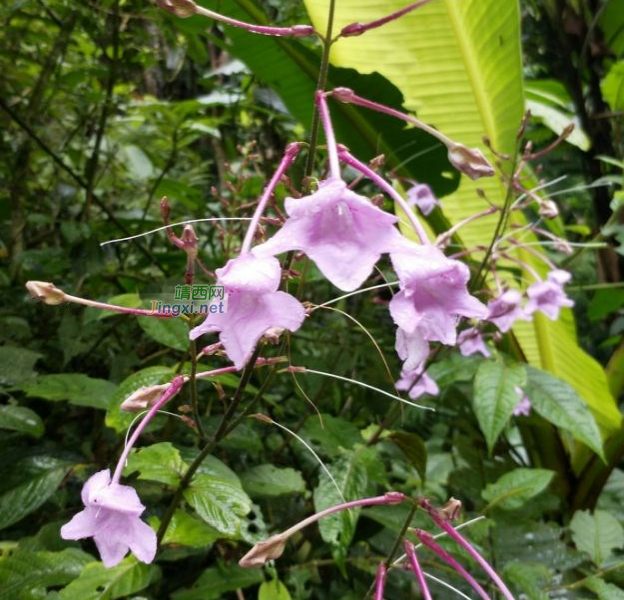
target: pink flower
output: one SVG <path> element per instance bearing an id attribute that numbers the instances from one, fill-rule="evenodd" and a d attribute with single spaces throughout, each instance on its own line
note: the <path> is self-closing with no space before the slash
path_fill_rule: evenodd
<path id="1" fill-rule="evenodd" d="M 320 183 L 318 190 L 309 196 L 298 199 L 286 198 L 285 208 L 289 217 L 283 227 L 268 241 L 254 248 L 254 253 L 260 256 L 272 256 L 289 250 L 301 250 L 314 261 L 320 270 L 334 285 L 345 291 L 355 290 L 366 280 L 382 253 L 387 252 L 392 242 L 399 234 L 394 225 L 398 219 L 374 206 L 368 199 L 349 190 L 345 182 L 337 178 L 331 178 Z"/>
<path id="2" fill-rule="evenodd" d="M 429 354 L 429 346 L 422 333 L 417 327 L 410 334 L 399 327 L 397 330 L 395 348 L 400 359 L 404 361 L 403 370 L 412 371 L 416 369 L 422 364 Z"/>
<path id="3" fill-rule="evenodd" d="M 275 328 L 281 328 L 295 331 L 300 327 L 305 316 L 305 309 L 297 299 L 285 292 L 277 291 L 281 278 L 281 270 L 278 260 L 272 257 L 259 257 L 250 252 L 229 261 L 224 267 L 216 271 L 219 285 L 223 285 L 228 296 L 227 313 L 209 313 L 204 322 L 190 331 L 190 338 L 195 339 L 204 333 L 220 332 L 220 340 L 228 356 L 234 363 L 237 368 L 242 368 L 250 357 L 257 343 L 264 333 Z"/>
<path id="4" fill-rule="evenodd" d="M 119 563 L 130 550 L 141 562 L 151 563 L 156 555 L 157 540 L 156 535 L 152 528 L 141 520 L 140 516 L 145 509 L 133 487 L 111 483 L 110 471 L 103 470 L 90 477 L 83 487 L 81 495 L 85 508 L 60 529 L 62 539 L 76 540 L 88 537 L 93 537 L 105 567 L 112 567 Z"/>
<path id="5" fill-rule="evenodd" d="M 423 365 L 413 370 L 409 371 L 404 368 L 401 372 L 401 378 L 395 384 L 395 388 L 400 391 L 408 391 L 409 398 L 415 399 L 425 394 L 434 396 L 439 393 L 439 389 L 435 381 L 425 373 L 423 371 Z"/>
<path id="6" fill-rule="evenodd" d="M 529 416 L 532 406 L 532 404 L 529 398 L 524 391 L 520 386 L 516 386 L 515 391 L 521 398 L 516 406 L 512 411 L 513 416 Z"/>
<path id="7" fill-rule="evenodd" d="M 491 299 L 488 303 L 488 314 L 486 319 L 496 325 L 501 332 L 506 332 L 511 329 L 515 321 L 519 319 L 526 320 L 531 319 L 520 306 L 522 297 L 519 291 L 511 289 L 504 292 L 498 297 Z"/>
<path id="8" fill-rule="evenodd" d="M 456 342 L 456 321 L 458 316 L 473 318 L 484 318 L 487 310 L 484 305 L 468 293 L 467 284 L 470 274 L 467 266 L 458 261 L 447 258 L 440 250 L 432 246 L 420 246 L 403 239 L 391 250 L 391 260 L 399 278 L 401 290 L 394 296 L 390 303 L 390 311 L 395 323 L 408 335 L 412 335 L 417 327 L 426 341 L 439 341 L 450 346 Z"/>
<path id="9" fill-rule="evenodd" d="M 439 202 L 428 185 L 424 184 L 416 184 L 407 191 L 408 204 L 411 206 L 417 206 L 420 210 L 425 217 L 430 214 L 436 206 L 441 206 Z"/>
<path id="10" fill-rule="evenodd" d="M 563 289 L 563 285 L 569 281 L 571 276 L 568 272 L 561 270 L 553 270 L 547 276 L 547 281 L 539 281 L 530 286 L 527 290 L 528 301 L 525 307 L 526 314 L 532 314 L 537 311 L 542 312 L 552 320 L 556 320 L 559 316 L 560 308 L 573 306 L 574 302 L 568 297 Z"/>
<path id="11" fill-rule="evenodd" d="M 460 352 L 464 356 L 468 356 L 479 353 L 486 357 L 490 357 L 490 352 L 485 343 L 481 331 L 473 327 L 464 330 L 459 333 L 457 340 Z"/>

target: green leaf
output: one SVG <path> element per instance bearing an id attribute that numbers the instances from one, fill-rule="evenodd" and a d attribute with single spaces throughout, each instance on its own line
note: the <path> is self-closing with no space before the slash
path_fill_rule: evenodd
<path id="1" fill-rule="evenodd" d="M 146 334 L 156 341 L 168 347 L 184 352 L 189 349 L 189 332 L 188 328 L 183 320 L 179 318 L 158 318 L 146 316 L 141 316 L 136 319 Z"/>
<path id="2" fill-rule="evenodd" d="M 486 440 L 490 454 L 496 441 L 508 422 L 521 397 L 515 389 L 524 385 L 525 379 L 525 370 L 523 365 L 508 366 L 502 362 L 488 361 L 482 363 L 477 370 L 474 382 L 473 407 L 482 432 Z"/>
<path id="3" fill-rule="evenodd" d="M 71 465 L 66 461 L 47 455 L 28 456 L 24 458 L 15 460 L 14 455 L 10 463 L 6 462 L 6 454 L 5 461 L 0 468 L 0 530 L 20 521 L 42 505 L 56 490 L 66 475 Z"/>
<path id="4" fill-rule="evenodd" d="M 107 426 L 112 428 L 119 433 L 125 432 L 132 422 L 136 415 L 132 413 L 128 413 L 120 410 L 120 406 L 123 401 L 140 387 L 166 383 L 170 381 L 175 375 L 174 371 L 171 367 L 156 366 L 146 368 L 134 373 L 128 377 L 120 384 L 110 400 L 105 422 Z"/>
<path id="5" fill-rule="evenodd" d="M 271 464 L 263 464 L 252 468 L 241 475 L 241 482 L 246 492 L 252 497 L 259 496 L 276 496 L 294 493 L 304 493 L 306 488 L 305 483 L 299 471 L 289 468 L 278 468 Z"/>
<path id="6" fill-rule="evenodd" d="M 205 548 L 221 537 L 220 533 L 210 526 L 196 517 L 181 510 L 176 510 L 168 526 L 162 543 L 166 545 L 180 545 L 198 548 Z M 150 519 L 150 525 L 156 529 L 160 524 L 159 519 L 154 519 L 154 523 Z"/>
<path id="7" fill-rule="evenodd" d="M 399 431 L 395 431 L 391 433 L 390 438 L 402 451 L 417 471 L 423 482 L 426 477 L 427 455 L 427 449 L 424 442 L 421 437 L 414 433 Z"/>
<path id="8" fill-rule="evenodd" d="M 219 600 L 225 593 L 239 589 L 243 589 L 259 583 L 264 580 L 264 575 L 260 569 L 248 569 L 239 567 L 235 565 L 226 566 L 220 565 L 205 570 L 197 580 L 191 589 L 182 590 L 174 592 L 171 596 L 172 600 Z"/>
<path id="9" fill-rule="evenodd" d="M 575 123 L 575 128 L 567 137 L 565 141 L 586 152 L 591 147 L 591 141 L 585 132 L 578 123 L 573 113 L 549 105 L 543 102 L 533 99 L 531 100 L 527 99 L 526 104 L 526 108 L 531 111 L 531 115 L 539 120 L 559 137 L 570 123 Z"/>
<path id="10" fill-rule="evenodd" d="M 0 581 L 2 585 L 0 589 L 0 600 L 29 600 L 35 596 L 35 591 L 67 584 L 79 575 L 83 567 L 94 560 L 92 556 L 78 549 L 69 548 L 59 552 L 42 551 L 38 552 L 28 552 L 18 549 L 10 555 L 0 560 Z"/>
<path id="11" fill-rule="evenodd" d="M 63 374 L 40 375 L 34 384 L 26 386 L 24 390 L 29 396 L 52 401 L 67 401 L 75 405 L 101 409 L 107 409 L 116 386 L 107 380 L 92 378 L 82 374 L 74 373 Z"/>
<path id="12" fill-rule="evenodd" d="M 551 581 L 551 574 L 549 570 L 545 565 L 537 563 L 527 563 L 516 561 L 505 564 L 504 571 L 505 577 L 520 588 L 529 600 L 549 600 L 549 596 L 543 589 Z"/>
<path id="13" fill-rule="evenodd" d="M 143 303 L 141 297 L 136 293 L 127 293 L 107 298 L 106 302 L 110 304 L 127 308 L 141 308 Z M 83 323 L 88 323 L 92 321 L 101 320 L 119 315 L 119 313 L 111 311 L 88 307 L 84 312 Z"/>
<path id="14" fill-rule="evenodd" d="M 0 429 L 6 429 L 30 435 L 36 438 L 42 437 L 44 431 L 44 426 L 40 417 L 33 411 L 26 407 L 10 405 L 0 406 Z"/>
<path id="15" fill-rule="evenodd" d="M 358 451 L 352 451 L 340 457 L 328 467 L 333 477 L 333 482 L 325 472 L 321 471 L 319 484 L 314 491 L 314 505 L 317 512 L 338 504 L 365 496 L 368 482 L 367 472 Z M 359 512 L 358 508 L 332 514 L 319 520 L 319 529 L 323 540 L 331 545 L 334 556 L 339 562 L 346 555 L 346 551 L 352 540 Z"/>
<path id="16" fill-rule="evenodd" d="M 263 582 L 260 586 L 258 596 L 258 600 L 291 600 L 291 596 L 286 586 L 277 579 Z"/>
<path id="17" fill-rule="evenodd" d="M 554 475 L 553 471 L 542 469 L 517 468 L 500 477 L 495 483 L 487 485 L 482 493 L 482 497 L 489 502 L 488 508 L 496 507 L 505 510 L 513 510 L 521 508 L 527 501 L 546 489 Z"/>
<path id="18" fill-rule="evenodd" d="M 18 347 L 5 345 L 0 347 L 0 386 L 11 387 L 27 383 L 34 379 L 37 374 L 34 370 L 34 366 L 37 361 L 42 355 L 33 351 Z"/>
<path id="19" fill-rule="evenodd" d="M 609 105 L 612 111 L 620 111 L 624 110 L 624 61 L 620 61 L 613 64 L 603 81 L 601 85 L 602 92 L 605 99 Z"/>
<path id="20" fill-rule="evenodd" d="M 300 435 L 320 454 L 333 457 L 339 455 L 342 449 L 350 449 L 356 444 L 361 444 L 363 440 L 360 432 L 352 422 L 345 419 L 326 414 L 316 415 L 311 416 L 307 419 Z"/>
<path id="21" fill-rule="evenodd" d="M 153 174 L 154 168 L 149 158 L 141 148 L 133 145 L 122 146 L 122 153 L 126 167 L 131 178 L 140 181 L 150 178 Z"/>
<path id="22" fill-rule="evenodd" d="M 532 404 L 532 408 L 543 417 L 555 425 L 570 432 L 574 438 L 582 442 L 602 457 L 603 451 L 600 433 L 596 422 L 586 404 L 569 384 L 545 372 L 527 365 L 527 382 L 525 386 L 525 391 Z"/>
<path id="23" fill-rule="evenodd" d="M 196 511 L 203 520 L 223 535 L 236 539 L 245 539 L 247 523 L 246 518 L 252 508 L 251 500 L 239 485 L 234 484 L 228 480 L 209 475 L 198 475 L 193 480 L 191 484 L 184 492 L 185 499 Z"/>
<path id="24" fill-rule="evenodd" d="M 613 584 L 606 582 L 598 577 L 590 577 L 584 581 L 584 587 L 596 594 L 599 600 L 624 600 L 624 591 L 619 587 Z"/>
<path id="25" fill-rule="evenodd" d="M 589 511 L 576 511 L 570 523 L 570 529 L 572 533 L 572 538 L 577 548 L 582 551 L 588 553 L 592 560 L 597 566 L 602 566 L 611 555 L 613 549 L 620 549 L 624 544 L 624 530 L 616 518 L 607 511 L 596 509 L 592 515 Z"/>
<path id="26" fill-rule="evenodd" d="M 182 459 L 180 455 L 180 451 L 167 441 L 138 449 L 129 456 L 128 463 L 123 473 L 127 475 L 139 471 L 139 479 L 156 481 L 173 487 L 177 486 L 189 466 Z"/>
<path id="27" fill-rule="evenodd" d="M 157 566 L 140 563 L 132 555 L 127 557 L 115 567 L 107 568 L 101 563 L 92 563 L 86 566 L 77 578 L 59 593 L 59 600 L 113 600 L 130 595 L 146 588 L 158 578 L 160 571 Z"/>

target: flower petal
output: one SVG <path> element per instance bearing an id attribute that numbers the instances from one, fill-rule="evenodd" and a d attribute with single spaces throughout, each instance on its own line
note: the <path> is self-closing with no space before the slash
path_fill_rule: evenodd
<path id="1" fill-rule="evenodd" d="M 278 260 L 271 256 L 261 256 L 254 253 L 247 253 L 228 261 L 224 267 L 216 270 L 219 285 L 223 285 L 229 290 L 243 291 L 260 293 L 273 292 L 278 289 L 281 278 L 281 267 Z"/>
<path id="2" fill-rule="evenodd" d="M 61 527 L 60 534 L 63 539 L 72 540 L 76 540 L 93 536 L 98 530 L 100 526 L 98 519 L 98 508 L 86 507 L 84 510 L 78 513 L 67 523 Z"/>
<path id="3" fill-rule="evenodd" d="M 92 496 L 91 501 L 91 506 L 99 506 L 118 513 L 139 516 L 145 509 L 141 502 L 135 489 L 129 486 L 117 484 L 112 484 Z"/>
<path id="4" fill-rule="evenodd" d="M 81 492 L 81 497 L 84 505 L 87 506 L 91 503 L 90 498 L 109 485 L 111 478 L 109 470 L 105 469 L 94 474 L 85 483 Z"/>
<path id="5" fill-rule="evenodd" d="M 124 538 L 123 531 L 116 528 L 110 528 L 96 535 L 94 540 L 102 561 L 105 567 L 109 568 L 113 567 L 123 560 L 129 549 L 129 547 Z"/>
<path id="6" fill-rule="evenodd" d="M 157 547 L 157 536 L 153 529 L 147 524 L 139 519 L 137 519 L 132 522 L 131 530 L 127 539 L 132 553 L 141 561 L 145 563 L 151 563 L 155 558 Z"/>

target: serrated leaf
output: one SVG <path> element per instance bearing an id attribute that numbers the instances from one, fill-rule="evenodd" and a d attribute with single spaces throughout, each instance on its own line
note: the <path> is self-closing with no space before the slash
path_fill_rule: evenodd
<path id="1" fill-rule="evenodd" d="M 84 568 L 79 577 L 59 592 L 59 600 L 114 600 L 134 593 L 144 589 L 158 577 L 160 572 L 157 566 L 140 563 L 131 555 L 127 557 L 115 567 L 107 568 L 99 562 L 89 564 Z"/>
<path id="2" fill-rule="evenodd" d="M 11 387 L 29 382 L 35 378 L 36 374 L 34 370 L 34 366 L 36 362 L 42 355 L 33 351 L 18 347 L 5 345 L 0 347 L 0 386 Z"/>
<path id="3" fill-rule="evenodd" d="M 570 432 L 574 438 L 584 443 L 601 457 L 603 457 L 602 441 L 598 427 L 594 418 L 587 405 L 569 384 L 545 372 L 527 365 L 527 381 L 524 389 L 532 404 L 532 408 L 543 417 L 555 425 Z"/>
<path id="4" fill-rule="evenodd" d="M 513 561 L 505 565 L 504 574 L 510 581 L 518 586 L 529 600 L 549 600 L 549 596 L 542 588 L 550 583 L 551 577 L 550 571 L 545 565 L 534 563 L 528 563 Z"/>
<path id="5" fill-rule="evenodd" d="M 473 407 L 482 432 L 485 437 L 490 454 L 498 437 L 506 426 L 513 412 L 521 397 L 515 389 L 524 385 L 526 375 L 524 367 L 520 365 L 509 366 L 501 362 L 486 361 L 479 366 L 474 380 Z"/>
<path id="6" fill-rule="evenodd" d="M 125 432 L 132 422 L 136 415 L 132 413 L 127 413 L 119 409 L 122 402 L 130 395 L 140 387 L 166 383 L 170 381 L 175 375 L 174 371 L 171 367 L 156 366 L 146 368 L 134 373 L 125 379 L 117 388 L 110 401 L 105 421 L 107 426 L 112 428 L 119 433 Z"/>
<path id="7" fill-rule="evenodd" d="M 259 496 L 276 496 L 294 493 L 302 493 L 306 490 L 305 482 L 299 472 L 291 468 L 278 468 L 271 464 L 261 464 L 243 473 L 240 477 L 244 490 L 252 497 Z"/>
<path id="8" fill-rule="evenodd" d="M 71 465 L 67 461 L 46 455 L 25 457 L 4 465 L 0 468 L 0 529 L 5 528 L 19 521 L 37 509 L 55 492 L 67 473 Z"/>
<path id="9" fill-rule="evenodd" d="M 589 511 L 576 511 L 570 523 L 570 529 L 572 533 L 572 538 L 577 548 L 582 551 L 588 553 L 592 560 L 597 566 L 601 566 L 611 555 L 613 549 L 621 548 L 624 544 L 624 530 L 616 518 L 607 511 L 596 509 L 592 515 Z"/>
<path id="10" fill-rule="evenodd" d="M 0 600 L 30 600 L 33 596 L 33 590 L 64 585 L 78 576 L 85 565 L 94 561 L 92 556 L 78 549 L 69 548 L 59 552 L 40 551 L 36 552 L 28 552 L 19 549 L 0 561 Z"/>
<path id="11" fill-rule="evenodd" d="M 36 438 L 42 437 L 44 431 L 44 426 L 40 417 L 33 411 L 26 407 L 10 405 L 0 406 L 0 429 L 6 429 L 30 435 Z"/>
<path id="12" fill-rule="evenodd" d="M 314 505 L 317 512 L 336 505 L 365 496 L 368 482 L 367 471 L 357 451 L 353 451 L 340 457 L 333 463 L 327 467 L 333 477 L 334 481 L 322 470 L 320 475 L 319 484 L 314 491 Z M 339 561 L 346 555 L 346 551 L 352 540 L 358 516 L 360 511 L 356 508 L 348 511 L 341 511 L 328 516 L 319 521 L 319 529 L 323 540 L 331 545 L 334 557 Z"/>
<path id="13" fill-rule="evenodd" d="M 189 329 L 181 318 L 158 318 L 146 316 L 141 316 L 136 319 L 146 334 L 156 341 L 168 347 L 184 352 L 189 348 Z"/>
<path id="14" fill-rule="evenodd" d="M 468 357 L 464 357 L 458 354 L 453 354 L 447 358 L 433 363 L 426 372 L 436 381 L 440 387 L 447 387 L 456 382 L 472 381 L 479 366 L 485 359 L 482 357 L 473 355 Z"/>
<path id="15" fill-rule="evenodd" d="M 124 471 L 126 475 L 139 471 L 139 479 L 155 481 L 174 487 L 178 484 L 189 466 L 181 459 L 180 451 L 167 441 L 138 449 L 129 456 L 127 465 Z"/>
<path id="16" fill-rule="evenodd" d="M 176 510 L 167 528 L 162 544 L 167 545 L 180 545 L 198 548 L 203 548 L 208 546 L 221 537 L 220 533 L 198 518 L 181 510 Z M 150 525 L 156 530 L 160 524 L 159 519 L 150 519 Z"/>
<path id="17" fill-rule="evenodd" d="M 596 594 L 599 600 L 624 600 L 624 591 L 619 587 L 613 584 L 605 582 L 605 581 L 597 577 L 590 577 L 584 581 L 584 587 Z"/>
<path id="18" fill-rule="evenodd" d="M 421 437 L 414 433 L 399 431 L 395 431 L 390 435 L 390 439 L 400 448 L 417 471 L 423 482 L 426 478 L 427 456 L 427 449 L 424 442 Z"/>
<path id="19" fill-rule="evenodd" d="M 527 501 L 546 489 L 554 476 L 554 472 L 546 469 L 517 468 L 505 474 L 492 484 L 488 484 L 482 492 L 482 497 L 489 502 L 488 508 L 496 507 L 505 510 L 513 510 L 521 508 Z"/>
<path id="20" fill-rule="evenodd" d="M 263 582 L 260 586 L 258 596 L 258 600 L 291 600 L 291 596 L 285 585 L 277 579 Z"/>
<path id="21" fill-rule="evenodd" d="M 316 451 L 323 455 L 332 457 L 339 455 L 342 449 L 350 449 L 356 444 L 361 444 L 363 440 L 360 432 L 352 422 L 345 419 L 326 414 L 322 414 L 320 418 L 316 415 L 310 416 L 306 421 L 301 431 L 301 435 L 307 442 L 311 444 Z"/>
<path id="22" fill-rule="evenodd" d="M 29 396 L 44 399 L 50 401 L 67 401 L 75 405 L 106 410 L 116 388 L 114 384 L 106 380 L 89 377 L 85 375 L 76 373 L 67 374 L 38 375 L 36 382 L 23 388 Z"/>
<path id="23" fill-rule="evenodd" d="M 264 580 L 264 576 L 261 570 L 257 569 L 246 569 L 233 565 L 226 566 L 221 565 L 204 570 L 191 589 L 178 590 L 171 595 L 172 600 L 215 600 L 219 599 L 228 592 L 238 589 L 243 589 L 259 583 Z"/>
<path id="24" fill-rule="evenodd" d="M 185 499 L 196 511 L 203 520 L 223 535 L 236 539 L 244 539 L 247 523 L 246 518 L 252 507 L 251 500 L 239 485 L 235 485 L 230 481 L 209 475 L 198 475 L 193 480 L 191 484 L 184 492 Z"/>

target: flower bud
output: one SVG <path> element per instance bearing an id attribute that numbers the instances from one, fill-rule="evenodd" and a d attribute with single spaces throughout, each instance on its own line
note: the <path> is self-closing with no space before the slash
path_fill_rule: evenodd
<path id="1" fill-rule="evenodd" d="M 547 199 L 541 201 L 539 206 L 538 213 L 541 217 L 548 219 L 553 219 L 559 216 L 558 206 L 551 200 Z"/>
<path id="2" fill-rule="evenodd" d="M 494 176 L 495 170 L 479 149 L 475 148 L 470 149 L 463 145 L 458 143 L 454 143 L 448 146 L 448 158 L 452 165 L 461 172 L 467 175 L 473 180 L 483 177 Z"/>
<path id="3" fill-rule="evenodd" d="M 266 562 L 280 557 L 285 549 L 286 540 L 280 535 L 273 535 L 267 539 L 258 543 L 246 554 L 239 561 L 239 566 L 246 568 L 263 566 Z"/>
<path id="4" fill-rule="evenodd" d="M 162 396 L 164 392 L 168 389 L 171 384 L 167 382 L 167 384 L 147 386 L 140 387 L 123 401 L 120 406 L 121 410 L 128 412 L 139 412 L 149 408 L 157 402 Z"/>
<path id="5" fill-rule="evenodd" d="M 340 33 L 341 37 L 358 36 L 362 34 L 366 31 L 365 25 L 359 22 L 355 22 L 346 26 L 342 29 Z"/>
<path id="6" fill-rule="evenodd" d="M 37 299 L 49 305 L 59 305 L 66 301 L 66 297 L 65 293 L 50 282 L 32 281 L 27 281 L 26 286 L 32 297 Z"/>
<path id="7" fill-rule="evenodd" d="M 189 18 L 197 13 L 197 4 L 191 0 L 156 0 L 159 7 L 176 16 L 182 18 Z"/>

